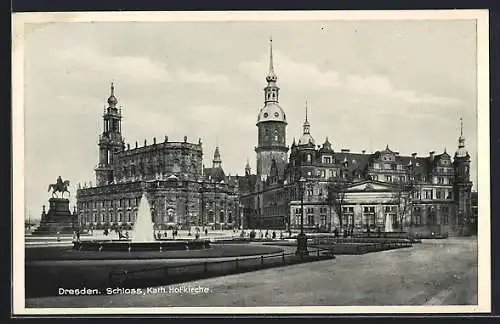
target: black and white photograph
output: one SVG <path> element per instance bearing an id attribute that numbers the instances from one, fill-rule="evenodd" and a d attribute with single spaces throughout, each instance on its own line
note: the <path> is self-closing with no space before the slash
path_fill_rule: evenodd
<path id="1" fill-rule="evenodd" d="M 415 11 L 313 11 L 18 13 L 12 15 L 13 93 L 13 301 L 15 314 L 270 314 L 330 313 L 335 314 L 387 313 L 475 313 L 491 311 L 490 288 L 489 42 L 487 10 L 423 10 Z"/>

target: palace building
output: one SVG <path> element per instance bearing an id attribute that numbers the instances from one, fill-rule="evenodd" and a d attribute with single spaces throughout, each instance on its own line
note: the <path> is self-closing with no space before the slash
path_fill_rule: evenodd
<path id="1" fill-rule="evenodd" d="M 215 151 L 212 168 L 205 168 L 202 162 L 203 153 L 201 139 L 196 143 L 190 143 L 185 136 L 183 141 L 170 141 L 167 136 L 161 141 L 154 139 L 149 146 L 145 139 L 143 147 L 136 142 L 132 149 L 129 144 L 125 145 L 121 127 L 122 111 L 117 106 L 118 101 L 114 93 L 114 87 L 112 83 L 108 105 L 103 116 L 103 132 L 99 137 L 99 161 L 95 170 L 96 178 L 96 186 L 86 184 L 77 190 L 77 210 L 81 226 L 86 227 L 101 228 L 109 226 L 132 226 L 136 217 L 138 205 L 143 191 L 146 191 L 152 210 L 152 215 L 155 225 L 159 228 L 173 228 L 200 225 L 223 227 L 232 227 L 237 225 L 240 209 L 238 197 L 238 182 L 235 177 L 225 175 L 218 146 Z"/>
<path id="2" fill-rule="evenodd" d="M 256 174 L 252 174 L 248 162 L 245 168 L 245 176 L 239 178 L 240 200 L 243 207 L 243 218 L 249 227 L 296 228 L 300 227 L 300 216 L 303 215 L 303 226 L 308 230 L 352 229 L 358 231 L 406 231 L 460 234 L 466 232 L 466 225 L 471 216 L 471 182 L 469 176 L 470 157 L 465 147 L 465 139 L 462 132 L 458 140 L 458 148 L 453 158 L 445 151 L 439 155 L 430 151 L 428 156 L 403 156 L 387 147 L 372 154 L 364 152 L 354 153 L 347 149 L 335 152 L 328 138 L 318 146 L 311 133 L 311 125 L 308 120 L 307 107 L 302 133 L 298 141 L 293 140 L 290 149 L 286 146 L 286 131 L 287 123 L 285 111 L 279 104 L 279 89 L 273 63 L 272 40 L 270 46 L 270 65 L 264 90 L 264 106 L 259 111 L 257 120 L 258 144 L 256 148 Z"/>
<path id="3" fill-rule="evenodd" d="M 179 227 L 197 225 L 230 228 L 234 227 L 255 228 L 298 229 L 302 218 L 304 229 L 319 231 L 343 230 L 364 231 L 406 231 L 463 234 L 473 216 L 471 203 L 470 156 L 465 147 L 465 139 L 461 131 L 455 154 L 430 152 L 424 157 L 415 153 L 405 157 L 388 146 L 373 153 L 354 153 L 347 149 L 334 150 L 328 137 L 321 144 L 315 141 L 306 106 L 302 133 L 288 148 L 286 134 L 288 125 L 286 113 L 279 103 L 280 89 L 274 67 L 271 39 L 268 71 L 264 93 L 264 103 L 257 116 L 256 170 L 253 174 L 248 159 L 242 176 L 225 175 L 219 147 L 215 149 L 212 168 L 205 168 L 202 163 L 203 152 L 201 139 L 196 143 L 189 143 L 186 136 L 183 141 L 156 140 L 132 147 L 124 141 L 121 127 L 122 111 L 118 108 L 113 85 L 103 117 L 104 129 L 99 138 L 99 162 L 96 168 L 96 185 L 84 186 L 77 191 L 77 210 L 81 224 L 85 226 L 132 225 L 137 214 L 137 205 L 144 189 L 149 199 L 155 224 L 160 227 Z"/>

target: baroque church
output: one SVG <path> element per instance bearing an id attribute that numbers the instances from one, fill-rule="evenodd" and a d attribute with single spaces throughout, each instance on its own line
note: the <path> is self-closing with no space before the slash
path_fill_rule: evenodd
<path id="1" fill-rule="evenodd" d="M 238 216 L 240 212 L 238 182 L 234 176 L 226 175 L 222 167 L 222 161 L 219 148 L 215 150 L 212 168 L 206 168 L 202 163 L 203 152 L 201 139 L 196 143 L 190 143 L 185 135 L 183 141 L 172 141 L 167 136 L 159 142 L 155 137 L 149 145 L 145 139 L 143 147 L 136 142 L 134 148 L 125 143 L 121 128 L 122 112 L 114 92 L 114 85 L 111 84 L 111 93 L 107 101 L 108 105 L 103 114 L 103 131 L 99 138 L 99 161 L 95 169 L 96 179 L 95 185 L 90 184 L 79 185 L 77 192 L 77 210 L 80 227 L 100 229 L 117 226 L 132 227 L 137 215 L 138 205 L 144 190 L 150 204 L 153 220 L 157 229 L 188 228 L 192 226 L 207 226 L 215 228 L 231 228 L 237 226 Z"/>
<path id="2" fill-rule="evenodd" d="M 470 157 L 465 147 L 465 140 L 462 131 L 458 139 L 458 148 L 453 158 L 445 151 L 440 154 L 430 151 L 428 156 L 417 156 L 416 152 L 409 156 L 403 156 L 387 147 L 372 154 L 351 152 L 347 149 L 335 152 L 328 138 L 321 144 L 317 143 L 312 134 L 306 110 L 302 133 L 297 142 L 294 138 L 290 148 L 286 144 L 287 121 L 285 112 L 279 103 L 279 89 L 273 63 L 272 39 L 270 45 L 269 71 L 266 79 L 267 85 L 264 89 L 264 105 L 258 113 L 257 121 L 256 174 L 252 174 L 248 160 L 245 169 L 245 175 L 239 179 L 240 201 L 243 208 L 243 222 L 251 228 L 299 229 L 302 214 L 303 227 L 307 230 L 330 231 L 335 228 L 342 230 L 346 229 L 360 232 L 373 231 L 408 231 L 426 233 L 430 232 L 456 234 L 463 234 L 472 218 L 471 195 L 472 183 L 469 176 Z"/>

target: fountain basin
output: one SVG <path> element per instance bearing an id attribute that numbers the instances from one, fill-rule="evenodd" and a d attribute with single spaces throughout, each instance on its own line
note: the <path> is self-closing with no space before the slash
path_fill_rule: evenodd
<path id="1" fill-rule="evenodd" d="M 104 240 L 99 241 L 87 241 L 73 242 L 73 249 L 80 251 L 108 251 L 121 252 L 144 251 L 163 251 L 186 250 L 198 250 L 210 248 L 210 241 L 206 240 L 165 240 L 150 242 L 145 242 L 125 240 Z"/>

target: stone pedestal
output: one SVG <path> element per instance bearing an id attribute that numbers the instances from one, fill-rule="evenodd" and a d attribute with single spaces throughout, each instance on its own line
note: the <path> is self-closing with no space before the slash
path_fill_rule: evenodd
<path id="1" fill-rule="evenodd" d="M 69 200 L 64 198 L 49 198 L 49 209 L 47 213 L 42 213 L 41 221 L 39 227 L 31 234 L 36 235 L 46 235 L 48 234 L 53 235 L 58 233 L 63 234 L 72 234 L 77 225 L 77 221 L 71 213 L 69 207 Z"/>
<path id="2" fill-rule="evenodd" d="M 309 252 L 307 248 L 307 238 L 306 234 L 302 233 L 299 233 L 297 237 L 297 246 L 296 255 L 305 256 L 309 254 Z"/>

